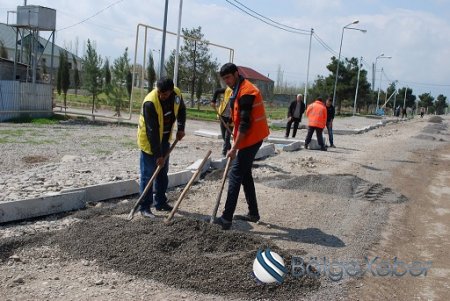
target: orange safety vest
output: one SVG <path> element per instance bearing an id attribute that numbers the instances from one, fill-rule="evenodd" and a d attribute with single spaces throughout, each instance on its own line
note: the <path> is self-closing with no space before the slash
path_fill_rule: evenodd
<path id="1" fill-rule="evenodd" d="M 308 118 L 308 125 L 312 127 L 323 128 L 321 129 L 325 128 L 326 124 L 327 116 L 327 111 L 326 107 L 321 100 L 316 100 L 315 102 L 308 106 L 306 113 L 306 114 Z"/>
<path id="2" fill-rule="evenodd" d="M 254 95 L 255 97 L 250 117 L 250 127 L 243 138 L 240 141 L 239 145 L 236 146 L 237 149 L 242 149 L 253 145 L 266 138 L 269 134 L 269 128 L 265 113 L 265 110 L 262 96 L 258 88 L 254 86 L 251 82 L 246 79 L 244 79 L 240 84 L 239 90 L 235 99 L 232 115 L 234 124 L 234 140 L 236 139 L 240 121 L 240 108 L 239 99 L 244 95 Z"/>

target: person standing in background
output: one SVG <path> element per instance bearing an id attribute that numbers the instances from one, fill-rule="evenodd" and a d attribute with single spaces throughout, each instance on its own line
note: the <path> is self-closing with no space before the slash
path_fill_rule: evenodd
<path id="1" fill-rule="evenodd" d="M 296 100 L 292 101 L 289 107 L 288 112 L 288 121 L 286 125 L 286 129 L 285 138 L 289 137 L 292 122 L 294 126 L 293 129 L 292 138 L 295 138 L 302 116 L 305 110 L 305 105 L 303 100 L 303 96 L 302 94 L 298 94 L 296 98 Z"/>
<path id="2" fill-rule="evenodd" d="M 326 101 L 327 115 L 327 121 L 326 126 L 329 138 L 330 147 L 335 148 L 334 142 L 333 131 L 333 122 L 335 115 L 335 109 L 333 105 L 332 106 L 332 101 L 331 97 L 328 97 Z"/>
<path id="3" fill-rule="evenodd" d="M 211 101 L 211 106 L 215 109 L 218 114 L 218 118 L 221 120 L 220 125 L 222 138 L 224 142 L 222 150 L 222 155 L 226 157 L 227 151 L 231 149 L 231 133 L 233 130 L 233 125 L 231 116 L 231 112 L 229 100 L 232 93 L 232 89 L 228 87 L 226 88 L 221 88 L 216 90 Z M 219 107 L 220 108 L 216 109 L 216 104 L 220 94 L 224 94 L 223 99 L 220 103 Z"/>

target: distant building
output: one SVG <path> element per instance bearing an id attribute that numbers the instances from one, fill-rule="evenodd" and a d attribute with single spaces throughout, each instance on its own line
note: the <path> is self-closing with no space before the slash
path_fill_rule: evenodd
<path id="1" fill-rule="evenodd" d="M 240 75 L 247 79 L 255 85 L 260 91 L 265 101 L 269 101 L 271 100 L 273 96 L 274 86 L 274 81 L 258 72 L 248 67 L 238 66 L 238 70 Z"/>
<path id="2" fill-rule="evenodd" d="M 0 22 L 0 40 L 3 44 L 7 52 L 8 57 L 4 59 L 14 62 L 14 56 L 16 45 L 16 34 L 17 28 Z M 37 64 L 39 70 L 42 75 L 50 72 L 51 60 L 52 42 L 39 36 L 37 48 L 39 60 Z M 29 45 L 29 41 L 31 36 L 25 29 L 25 34 L 23 38 L 18 40 L 17 43 L 17 56 L 19 56 L 22 47 L 22 64 L 26 65 L 28 64 L 27 53 L 28 53 L 26 45 Z M 53 64 L 54 70 L 57 70 L 59 66 L 59 52 L 64 49 L 54 44 L 54 53 Z M 68 52 L 68 57 L 69 65 L 71 70 L 75 69 L 73 62 L 72 53 Z M 23 73 L 18 72 L 16 80 L 25 81 L 27 77 L 23 77 Z M 78 70 L 81 70 L 82 64 L 82 59 L 76 56 Z M 5 79 L 7 78 L 2 78 L 0 72 L 0 80 Z M 9 64 L 4 61 L 2 62 L 5 64 Z M 54 72 L 55 77 L 56 72 Z"/>

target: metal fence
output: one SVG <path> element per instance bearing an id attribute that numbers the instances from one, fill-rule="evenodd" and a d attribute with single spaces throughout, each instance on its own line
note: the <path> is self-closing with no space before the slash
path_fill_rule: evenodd
<path id="1" fill-rule="evenodd" d="M 30 117 L 34 118 L 51 116 L 52 112 L 52 88 L 50 84 L 32 83 L 27 83 L 15 81 L 0 81 L 0 122 L 20 118 Z"/>

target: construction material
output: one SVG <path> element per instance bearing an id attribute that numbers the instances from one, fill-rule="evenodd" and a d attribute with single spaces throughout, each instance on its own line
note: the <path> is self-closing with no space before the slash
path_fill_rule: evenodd
<path id="1" fill-rule="evenodd" d="M 228 157 L 227 163 L 223 174 L 222 181 L 218 196 L 217 197 L 210 220 L 210 223 L 214 223 L 220 203 L 223 190 L 226 180 L 227 176 L 231 163 L 232 160 L 231 157 Z"/>
<path id="2" fill-rule="evenodd" d="M 164 221 L 165 223 L 169 223 L 173 217 L 185 196 L 192 185 L 202 171 L 203 167 L 207 161 L 212 152 L 210 149 L 208 152 L 194 174 L 192 176 L 190 180 L 183 190 L 181 194 L 175 204 L 172 210 L 165 220 Z"/>
<path id="3" fill-rule="evenodd" d="M 130 212 L 128 216 L 128 220 L 132 220 L 135 212 L 138 207 L 148 192 L 148 191 L 155 180 L 159 173 L 162 169 L 164 165 L 164 164 L 159 165 L 155 171 L 152 176 L 141 195 Z M 178 141 L 177 138 L 173 143 L 164 157 L 164 163 L 165 163 L 171 152 L 175 147 Z"/>

